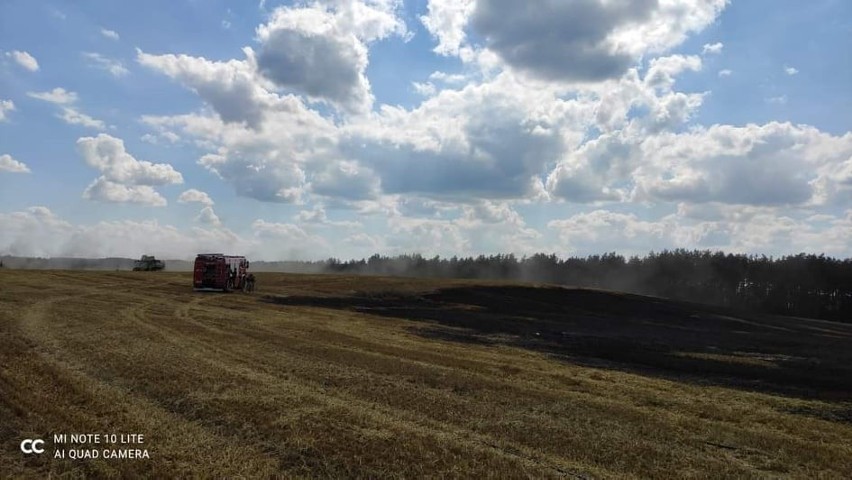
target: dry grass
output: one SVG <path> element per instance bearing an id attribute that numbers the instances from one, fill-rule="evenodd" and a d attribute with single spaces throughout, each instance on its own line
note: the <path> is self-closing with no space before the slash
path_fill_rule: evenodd
<path id="1" fill-rule="evenodd" d="M 753 317 L 602 292 L 472 287 L 470 282 L 351 277 L 260 274 L 257 295 L 192 294 L 189 273 L 0 272 L 0 476 L 5 477 L 312 477 L 619 478 L 748 477 L 852 478 L 852 374 L 849 349 L 852 329 L 847 325 Z M 77 461 L 23 455 L 17 450 L 20 439 L 83 432 L 143 433 L 152 459 Z"/>

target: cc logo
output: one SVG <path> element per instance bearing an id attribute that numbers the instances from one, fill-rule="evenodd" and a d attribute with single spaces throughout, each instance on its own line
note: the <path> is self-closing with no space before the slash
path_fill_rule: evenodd
<path id="1" fill-rule="evenodd" d="M 40 439 L 26 439 L 21 442 L 20 447 L 21 451 L 26 454 L 40 454 L 44 452 L 44 449 L 41 447 L 44 445 L 44 441 Z"/>

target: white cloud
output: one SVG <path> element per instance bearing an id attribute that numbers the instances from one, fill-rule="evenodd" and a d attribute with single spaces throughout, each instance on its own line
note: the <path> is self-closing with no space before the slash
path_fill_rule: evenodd
<path id="1" fill-rule="evenodd" d="M 62 112 L 57 114 L 56 116 L 69 124 L 81 125 L 82 126 L 99 130 L 105 130 L 106 126 L 103 121 L 95 119 L 88 115 L 82 113 L 71 107 L 63 107 Z"/>
<path id="2" fill-rule="evenodd" d="M 181 140 L 180 136 L 173 132 L 164 128 L 160 127 L 156 134 L 144 134 L 139 138 L 143 141 L 155 145 L 159 144 L 162 139 L 172 144 L 179 142 Z"/>
<path id="3" fill-rule="evenodd" d="M 13 59 L 19 65 L 27 70 L 34 72 L 39 70 L 39 65 L 36 59 L 32 55 L 25 51 L 19 51 L 15 50 L 15 51 L 6 52 L 5 55 Z"/>
<path id="4" fill-rule="evenodd" d="M 14 159 L 10 154 L 4 154 L 0 156 L 0 172 L 23 173 L 29 173 L 30 169 L 24 163 Z"/>
<path id="5" fill-rule="evenodd" d="M 69 105 L 75 103 L 78 99 L 76 92 L 67 91 L 61 87 L 57 87 L 50 91 L 44 92 L 27 92 L 27 96 L 34 98 L 59 105 Z"/>
<path id="6" fill-rule="evenodd" d="M 216 227 L 221 227 L 222 223 L 220 219 L 216 214 L 211 206 L 207 205 L 208 206 L 203 207 L 200 212 L 196 219 L 200 223 Z"/>
<path id="7" fill-rule="evenodd" d="M 718 77 L 723 78 L 731 76 L 733 73 L 733 71 L 729 69 L 723 69 L 718 72 Z"/>
<path id="8" fill-rule="evenodd" d="M 436 71 L 429 75 L 429 80 L 440 82 L 451 85 L 456 85 L 464 83 L 467 79 L 467 76 L 460 74 L 449 74 L 445 72 Z"/>
<path id="9" fill-rule="evenodd" d="M 221 154 L 208 154 L 203 156 L 198 163 L 221 178 L 232 183 L 238 194 L 248 197 L 270 202 L 291 203 L 302 203 L 305 187 L 306 179 L 304 171 L 301 166 L 285 158 L 274 158 L 267 162 L 262 158 L 258 159 L 235 152 L 224 151 L 225 155 Z"/>
<path id="10" fill-rule="evenodd" d="M 119 203 L 136 203 L 164 207 L 167 203 L 164 197 L 154 190 L 153 186 L 184 183 L 181 174 L 168 164 L 155 164 L 145 161 L 139 161 L 126 152 L 123 141 L 105 134 L 101 134 L 96 137 L 81 137 L 77 142 L 78 151 L 88 165 L 100 171 L 102 175 L 89 185 L 84 192 L 83 197 L 88 199 Z"/>
<path id="11" fill-rule="evenodd" d="M 104 28 L 101 28 L 100 31 L 101 35 L 112 40 L 116 40 L 116 41 L 120 39 L 120 37 L 118 33 L 112 30 Z"/>
<path id="12" fill-rule="evenodd" d="M 0 122 L 8 121 L 8 113 L 16 110 L 13 100 L 0 100 Z"/>
<path id="13" fill-rule="evenodd" d="M 160 207 L 166 206 L 167 202 L 165 198 L 148 185 L 128 185 L 111 181 L 104 176 L 100 176 L 88 186 L 83 193 L 83 198 L 97 201 L 113 203 L 132 203 Z"/>
<path id="14" fill-rule="evenodd" d="M 671 90 L 675 82 L 675 77 L 686 71 L 700 71 L 702 68 L 702 61 L 700 57 L 696 56 L 671 55 L 673 56 L 655 58 L 651 60 L 648 70 L 644 78 L 645 84 L 651 87 L 666 90 Z"/>
<path id="15" fill-rule="evenodd" d="M 637 148 L 631 148 L 632 162 L 638 166 L 633 173 L 635 183 L 634 198 L 697 203 L 708 202 L 759 205 L 802 205 L 819 201 L 817 184 L 828 185 L 833 183 L 830 170 L 852 156 L 852 135 L 836 137 L 821 132 L 813 127 L 797 126 L 786 123 L 771 123 L 764 125 L 747 125 L 743 127 L 717 125 L 680 134 L 666 133 L 642 139 Z"/>
<path id="16" fill-rule="evenodd" d="M 226 62 L 214 62 L 201 57 L 193 57 L 185 55 L 152 55 L 137 50 L 137 60 L 141 65 L 158 70 L 172 78 L 176 79 L 195 92 L 216 111 L 225 122 L 234 123 L 244 123 L 257 128 L 267 111 L 292 108 L 287 103 L 292 101 L 286 97 L 282 98 L 264 88 L 255 71 L 254 54 L 251 49 L 245 48 L 246 60 L 233 60 Z"/>
<path id="17" fill-rule="evenodd" d="M 317 170 L 311 179 L 311 187 L 313 193 L 339 199 L 354 201 L 375 198 L 380 190 L 379 179 L 373 170 L 353 161 L 345 160 L 329 161 L 323 169 L 317 163 Z"/>
<path id="18" fill-rule="evenodd" d="M 73 106 L 78 100 L 78 96 L 75 92 L 67 91 L 61 87 L 57 87 L 50 91 L 46 92 L 27 92 L 28 96 L 60 106 L 61 110 L 56 116 L 69 124 L 82 126 L 99 130 L 106 130 L 106 125 L 103 121 L 95 119 L 88 115 L 82 113 L 77 108 Z"/>
<path id="19" fill-rule="evenodd" d="M 563 106 L 548 90 L 528 89 L 504 75 L 493 84 L 471 85 L 459 91 L 444 90 L 411 111 L 386 106 L 368 121 L 344 129 L 341 147 L 343 156 L 357 160 L 380 177 L 382 192 L 392 194 L 422 194 L 440 196 L 473 196 L 483 198 L 502 198 L 522 196 L 529 192 L 536 176 L 541 175 L 546 165 L 556 162 L 566 145 L 566 137 L 557 124 L 566 120 L 565 112 L 535 111 L 543 105 L 557 110 Z"/>
<path id="20" fill-rule="evenodd" d="M 176 143 L 180 140 L 179 136 L 173 132 L 169 131 L 164 131 L 160 133 L 161 137 L 165 138 L 167 140 L 172 143 Z"/>
<path id="21" fill-rule="evenodd" d="M 769 97 L 765 99 L 766 102 L 770 104 L 779 105 L 786 105 L 788 101 L 788 97 L 785 95 L 781 95 L 779 96 Z"/>
<path id="22" fill-rule="evenodd" d="M 221 23 L 222 28 L 228 30 L 226 29 L 230 29 L 231 25 L 231 22 L 227 20 L 222 20 Z"/>
<path id="23" fill-rule="evenodd" d="M 776 208 L 715 204 L 695 206 L 680 204 L 676 212 L 651 219 L 644 219 L 635 214 L 599 210 L 575 215 L 563 220 L 551 221 L 548 226 L 558 233 L 563 244 L 572 253 L 586 254 L 614 250 L 624 254 L 646 254 L 650 249 L 675 248 L 723 250 L 734 253 L 766 253 L 778 255 L 820 251 L 839 257 L 848 257 L 852 251 L 848 242 L 848 232 L 852 225 L 852 211 L 847 211 L 844 216 L 830 215 L 810 216 Z"/>
<path id="24" fill-rule="evenodd" d="M 443 55 L 458 55 L 460 48 L 465 42 L 466 37 L 465 28 L 475 7 L 475 0 L 429 0 L 427 6 L 428 14 L 420 17 L 420 20 L 433 37 L 438 39 L 438 45 L 433 49 L 437 53 Z"/>
<path id="25" fill-rule="evenodd" d="M 703 46 L 702 53 L 706 55 L 711 54 L 716 55 L 721 53 L 723 48 L 723 44 L 719 42 L 712 44 L 706 44 Z"/>
<path id="26" fill-rule="evenodd" d="M 122 62 L 105 57 L 99 53 L 89 52 L 83 52 L 82 54 L 90 63 L 90 65 L 108 72 L 115 77 L 121 77 L 126 75 L 130 72 L 123 64 Z"/>
<path id="27" fill-rule="evenodd" d="M 340 0 L 293 7 L 279 7 L 272 13 L 268 22 L 257 28 L 257 36 L 261 44 L 257 57 L 257 66 L 260 73 L 280 87 L 294 90 L 316 100 L 326 101 L 350 112 L 363 112 L 369 110 L 373 100 L 369 82 L 365 73 L 368 63 L 368 44 L 392 35 L 407 36 L 407 30 L 404 23 L 396 14 L 402 2 L 389 0 L 376 0 L 364 2 L 355 0 Z"/>
<path id="28" fill-rule="evenodd" d="M 430 82 L 420 83 L 422 82 L 412 82 L 412 86 L 415 92 L 420 95 L 428 97 L 434 95 L 437 91 L 435 85 Z"/>
<path id="29" fill-rule="evenodd" d="M 303 224 L 317 225 L 355 229 L 362 227 L 362 224 L 358 222 L 344 220 L 340 221 L 329 220 L 325 210 L 322 206 L 317 205 L 311 210 L 302 210 L 293 218 Z"/>
<path id="30" fill-rule="evenodd" d="M 174 226 L 161 224 L 155 220 L 141 221 L 124 220 L 120 221 L 104 221 L 89 225 L 75 225 L 59 217 L 47 208 L 39 206 L 17 212 L 0 213 L 0 222 L 4 227 L 0 232 L 0 251 L 14 255 L 48 257 L 66 256 L 95 258 L 112 257 L 138 258 L 141 254 L 149 254 L 168 259 L 175 258 L 192 259 L 198 251 L 240 252 L 250 256 L 260 253 L 257 243 L 251 239 L 243 238 L 224 228 L 198 228 L 180 229 Z"/>
<path id="31" fill-rule="evenodd" d="M 215 205 L 213 201 L 207 193 L 196 189 L 189 189 L 180 194 L 178 198 L 178 203 L 200 203 L 206 206 L 210 206 Z"/>
<path id="32" fill-rule="evenodd" d="M 77 140 L 77 149 L 87 164 L 103 173 L 107 180 L 123 184 L 134 185 L 146 185 L 151 186 L 184 183 L 181 174 L 168 164 L 154 164 L 150 162 L 137 160 L 126 151 L 122 140 L 106 134 L 100 134 L 96 137 L 82 137 Z"/>
<path id="33" fill-rule="evenodd" d="M 793 76 L 799 73 L 799 70 L 793 67 L 785 66 L 784 68 L 784 72 L 789 76 Z"/>
<path id="34" fill-rule="evenodd" d="M 471 18 L 471 24 L 476 32 L 485 38 L 485 45 L 510 66 L 540 78 L 558 81 L 598 81 L 621 76 L 643 55 L 663 52 L 683 42 L 689 33 L 700 31 L 713 21 L 726 5 L 727 0 L 671 0 L 664 2 L 645 0 L 631 2 L 595 0 L 574 0 L 562 2 L 548 2 L 531 9 L 526 2 L 508 2 L 504 0 L 478 0 Z"/>
<path id="35" fill-rule="evenodd" d="M 177 129 L 186 137 L 202 143 L 204 148 L 214 151 L 200 158 L 198 163 L 232 185 L 239 195 L 271 202 L 300 202 L 309 185 L 308 172 L 316 172 L 319 176 L 313 181 L 336 192 L 333 181 L 351 179 L 352 175 L 328 170 L 327 176 L 319 175 L 336 156 L 336 127 L 317 113 L 307 109 L 296 97 L 288 96 L 277 99 L 274 107 L 264 111 L 264 121 L 253 128 L 233 123 L 227 123 L 212 115 L 184 115 L 172 117 L 144 117 L 143 122 L 158 129 Z M 363 183 L 355 182 L 343 188 L 362 188 Z M 359 170 L 355 177 L 364 176 L 368 172 Z"/>

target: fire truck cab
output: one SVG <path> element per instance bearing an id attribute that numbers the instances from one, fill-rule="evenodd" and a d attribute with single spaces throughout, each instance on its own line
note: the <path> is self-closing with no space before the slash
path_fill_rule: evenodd
<path id="1" fill-rule="evenodd" d="M 198 291 L 222 291 L 227 292 L 242 289 L 250 263 L 242 256 L 230 256 L 218 253 L 197 254 L 194 265 L 193 290 Z"/>

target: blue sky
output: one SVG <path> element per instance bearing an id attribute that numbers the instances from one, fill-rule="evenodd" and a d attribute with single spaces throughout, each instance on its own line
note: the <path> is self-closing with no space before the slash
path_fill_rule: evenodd
<path id="1" fill-rule="evenodd" d="M 452 255 L 549 252 L 567 256 L 614 251 L 630 254 L 680 247 L 780 255 L 805 251 L 852 257 L 852 56 L 852 4 L 840 0 L 798 1 L 691 0 L 522 2 L 499 0 L 403 0 L 60 2 L 8 1 L 0 3 L 0 223 L 0 254 L 51 256 L 136 256 L 146 253 L 184 259 L 203 249 L 243 253 L 258 259 L 311 259 L 405 253 Z"/>

